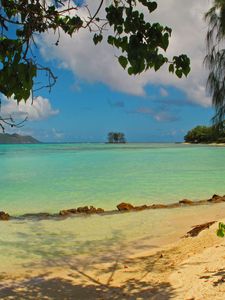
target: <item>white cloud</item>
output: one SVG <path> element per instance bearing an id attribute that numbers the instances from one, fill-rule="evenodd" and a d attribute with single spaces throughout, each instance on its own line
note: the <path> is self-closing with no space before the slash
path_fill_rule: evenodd
<path id="1" fill-rule="evenodd" d="M 3 97 L 3 99 L 1 107 L 1 115 L 5 116 L 10 115 L 17 118 L 17 117 L 21 117 L 23 118 L 27 116 L 30 121 L 36 121 L 44 119 L 46 119 L 51 116 L 55 115 L 59 113 L 59 110 L 54 110 L 51 105 L 51 104 L 47 98 L 44 98 L 40 96 L 33 98 L 33 104 L 31 99 L 27 100 L 27 102 L 21 101 L 18 106 L 16 101 L 12 99 L 9 99 L 5 97 Z"/>
<path id="2" fill-rule="evenodd" d="M 53 46 L 57 39 L 52 33 L 44 36 L 41 45 L 41 51 L 46 60 L 57 59 L 61 67 L 69 69 L 81 79 L 91 82 L 101 82 L 116 90 L 136 95 L 145 95 L 145 88 L 149 83 L 166 87 L 173 86 L 183 91 L 187 95 L 189 102 L 196 103 L 205 107 L 210 106 L 211 102 L 205 91 L 205 82 L 207 74 L 203 67 L 203 60 L 205 53 L 205 38 L 207 27 L 203 20 L 204 13 L 208 10 L 210 1 L 200 0 L 191 0 L 187 1 L 173 0 L 158 0 L 158 10 L 153 14 L 151 14 L 151 22 L 158 21 L 166 25 L 170 26 L 173 30 L 170 46 L 168 50 L 168 55 L 171 56 L 186 53 L 191 59 L 192 70 L 188 78 L 178 79 L 175 75 L 169 74 L 166 67 L 157 72 L 149 71 L 139 76 L 128 76 L 119 65 L 115 56 L 118 52 L 104 41 L 100 45 L 94 46 L 91 35 L 88 30 L 82 30 L 72 38 L 61 33 L 60 43 L 58 47 Z M 94 1 L 88 1 L 92 10 L 95 11 Z M 83 10 L 80 14 L 86 14 Z"/>
<path id="3" fill-rule="evenodd" d="M 169 95 L 167 90 L 164 88 L 160 88 L 160 95 L 163 97 L 167 97 Z"/>
<path id="4" fill-rule="evenodd" d="M 17 134 L 25 136 L 31 136 L 35 137 L 35 134 L 33 129 L 25 127 L 19 128 L 15 127 L 5 126 L 5 129 L 8 129 L 5 131 L 9 134 L 17 133 Z"/>
<path id="5" fill-rule="evenodd" d="M 174 122 L 178 120 L 179 119 L 178 116 L 177 116 L 172 113 L 168 111 L 162 110 L 160 111 L 156 110 L 146 107 L 140 107 L 131 113 L 143 114 L 144 115 L 148 115 L 152 117 L 152 118 L 158 122 Z"/>
<path id="6" fill-rule="evenodd" d="M 54 128 L 52 128 L 52 132 L 53 138 L 57 139 L 58 140 L 62 139 L 64 137 L 64 133 L 61 132 Z"/>

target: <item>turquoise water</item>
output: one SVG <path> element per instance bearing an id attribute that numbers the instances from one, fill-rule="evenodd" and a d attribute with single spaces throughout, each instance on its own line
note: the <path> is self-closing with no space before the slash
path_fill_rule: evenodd
<path id="1" fill-rule="evenodd" d="M 15 215 L 27 212 L 38 212 L 43 211 L 56 212 L 64 208 L 70 208 L 85 205 L 91 205 L 113 210 L 120 201 L 127 201 L 135 204 L 170 203 L 184 198 L 201 199 L 207 198 L 215 193 L 225 194 L 225 147 L 183 145 L 179 144 L 134 144 L 120 145 L 98 144 L 41 144 L 39 145 L 0 145 L 0 186 L 1 190 L 0 201 L 0 209 Z"/>
<path id="2" fill-rule="evenodd" d="M 102 207 L 106 209 L 114 209 L 119 202 L 128 201 L 135 204 L 173 202 L 184 198 L 199 199 L 209 198 L 214 193 L 225 194 L 225 147 L 197 146 L 174 144 L 136 144 L 118 145 L 96 144 L 65 144 L 43 145 L 0 145 L 0 209 L 15 215 L 30 212 L 56 212 L 63 208 L 69 208 L 84 205 L 92 205 Z M 19 273 L 30 275 L 32 271 L 42 272 L 50 268 L 58 268 L 62 270 L 67 270 L 68 274 L 77 268 L 92 271 L 96 263 L 114 262 L 117 257 L 122 262 L 130 255 L 154 249 L 165 243 L 173 241 L 184 235 L 193 225 L 214 220 L 220 220 L 225 217 L 224 208 L 225 203 L 220 204 L 158 210 L 149 210 L 133 213 L 109 215 L 96 215 L 63 219 L 59 221 L 51 220 L 33 220 L 0 222 L 0 274 Z"/>

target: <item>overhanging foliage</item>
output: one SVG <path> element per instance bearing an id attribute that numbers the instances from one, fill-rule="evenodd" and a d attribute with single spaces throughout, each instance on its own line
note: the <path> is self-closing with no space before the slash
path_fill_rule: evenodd
<path id="1" fill-rule="evenodd" d="M 91 12 L 88 6 L 84 4 L 84 8 L 87 12 L 87 18 L 79 16 L 80 5 L 76 1 L 54 0 L 56 1 L 34 0 L 0 0 L 0 22 L 1 26 L 0 41 L 0 92 L 9 98 L 13 96 L 16 101 L 27 100 L 32 94 L 35 82 L 38 72 L 43 71 L 47 72 L 48 80 L 44 86 L 51 89 L 57 79 L 50 69 L 45 66 L 41 66 L 32 53 L 32 49 L 35 44 L 35 35 L 45 33 L 53 29 L 58 35 L 56 42 L 56 47 L 60 39 L 60 32 L 62 31 L 72 37 L 76 33 L 82 29 L 90 30 L 93 34 L 93 40 L 95 44 L 99 43 L 106 36 L 108 43 L 122 52 L 118 59 L 120 65 L 131 75 L 139 74 L 151 68 L 156 71 L 167 62 L 169 72 L 175 73 L 180 79 L 183 75 L 187 76 L 190 71 L 190 59 L 185 55 L 175 56 L 170 59 L 164 54 L 167 49 L 172 30 L 168 27 L 157 23 L 151 23 L 146 19 L 145 15 L 141 10 L 146 10 L 148 15 L 157 9 L 156 1 L 142 0 L 115 0 L 109 1 L 106 8 L 104 0 L 96 0 L 98 6 L 96 12 Z M 105 19 L 100 19 L 99 15 L 101 10 L 105 8 Z M 112 28 L 113 34 L 107 35 L 107 28 Z"/>

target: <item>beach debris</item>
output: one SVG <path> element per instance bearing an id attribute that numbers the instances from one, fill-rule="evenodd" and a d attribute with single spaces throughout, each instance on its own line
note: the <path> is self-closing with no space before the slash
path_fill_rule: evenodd
<path id="1" fill-rule="evenodd" d="M 209 222 L 202 224 L 194 226 L 192 227 L 194 228 L 187 232 L 187 234 L 183 237 L 194 237 L 198 236 L 198 234 L 202 231 L 206 229 L 210 229 L 208 228 L 213 225 L 216 221 L 213 221 Z"/>
<path id="2" fill-rule="evenodd" d="M 10 215 L 9 214 L 4 212 L 5 211 L 0 211 L 0 220 L 5 221 L 6 221 L 10 219 Z"/>
<path id="3" fill-rule="evenodd" d="M 184 199 L 179 201 L 180 204 L 191 205 L 195 202 L 192 201 L 187 199 Z"/>
<path id="4" fill-rule="evenodd" d="M 123 202 L 117 205 L 117 209 L 120 211 L 128 211 L 136 209 L 135 208 L 132 204 L 128 203 L 125 203 Z"/>

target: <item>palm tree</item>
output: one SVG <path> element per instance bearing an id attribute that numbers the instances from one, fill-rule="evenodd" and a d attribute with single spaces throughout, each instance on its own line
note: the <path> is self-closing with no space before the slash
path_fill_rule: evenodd
<path id="1" fill-rule="evenodd" d="M 207 82 L 207 88 L 209 92 L 212 97 L 212 103 L 215 109 L 215 115 L 213 118 L 213 123 L 220 127 L 224 127 L 225 109 L 225 51 L 224 47 L 225 37 L 225 0 L 214 0 L 213 5 L 205 15 L 205 19 L 208 23 L 208 29 L 206 41 L 207 45 L 207 54 L 205 58 L 204 62 L 206 66 L 209 70 L 209 74 Z"/>

